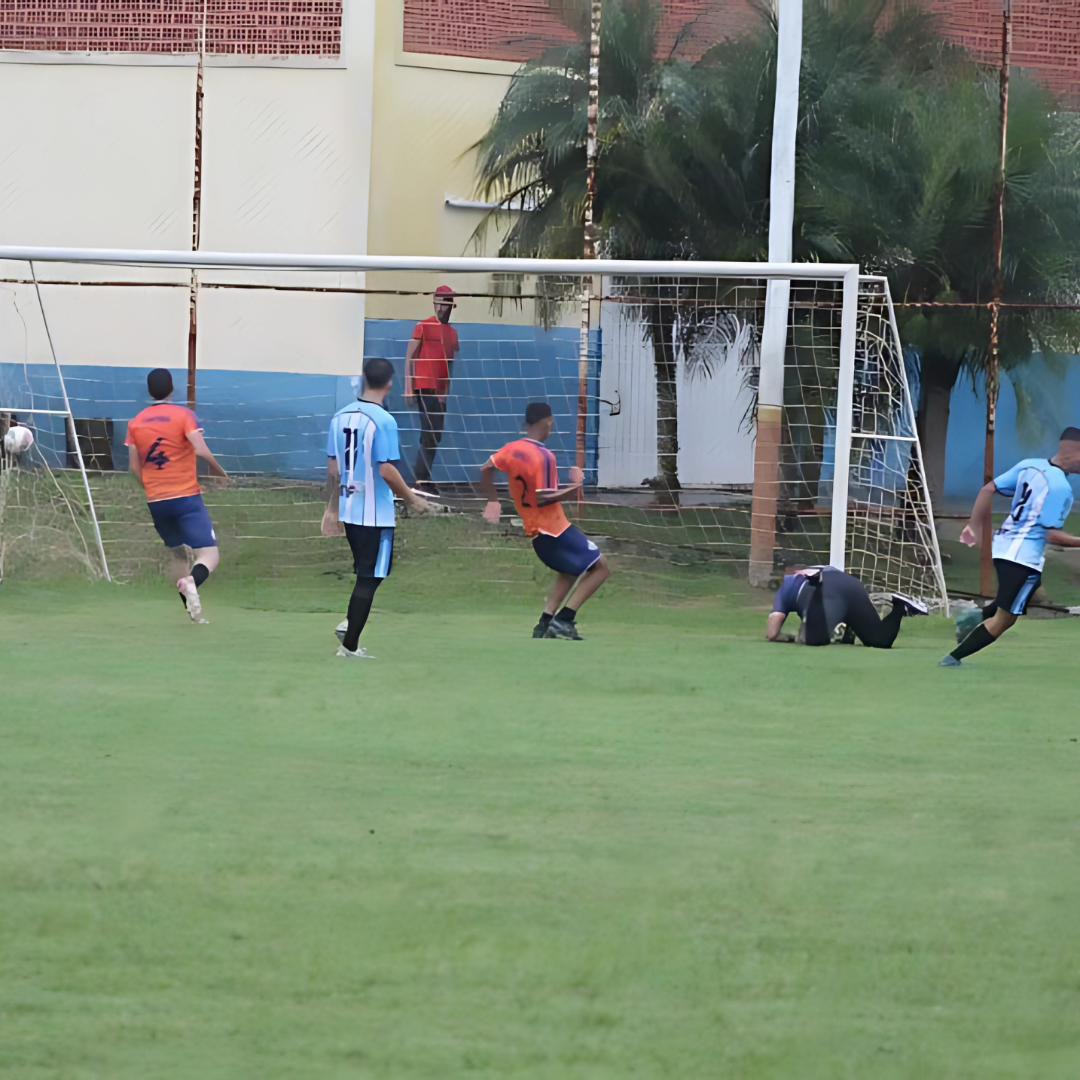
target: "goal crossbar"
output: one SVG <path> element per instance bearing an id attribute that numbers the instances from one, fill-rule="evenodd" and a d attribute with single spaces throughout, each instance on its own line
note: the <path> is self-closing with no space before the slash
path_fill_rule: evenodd
<path id="1" fill-rule="evenodd" d="M 237 269 L 348 272 L 402 271 L 537 274 L 578 276 L 611 275 L 655 277 L 723 277 L 771 280 L 843 280 L 847 274 L 859 274 L 858 264 L 725 262 L 706 261 L 542 259 L 536 258 L 453 257 L 370 255 L 331 255 L 151 250 L 0 246 L 0 261 L 12 261 L 108 265 L 134 267 L 164 266 L 185 269 Z"/>

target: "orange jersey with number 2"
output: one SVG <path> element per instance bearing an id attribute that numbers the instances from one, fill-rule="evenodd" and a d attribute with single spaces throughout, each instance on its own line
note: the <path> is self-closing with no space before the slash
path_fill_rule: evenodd
<path id="1" fill-rule="evenodd" d="M 521 439 L 505 445 L 491 459 L 495 467 L 508 474 L 510 493 L 528 536 L 534 536 L 540 533 L 558 537 L 570 526 L 560 502 L 538 507 L 537 492 L 541 489 L 554 489 L 558 487 L 555 455 L 541 443 L 530 439 Z"/>
<path id="2" fill-rule="evenodd" d="M 142 480 L 147 501 L 152 502 L 199 494 L 200 488 L 197 478 L 195 450 L 187 436 L 189 432 L 202 429 L 193 411 L 165 401 L 145 408 L 128 423 L 125 445 L 135 447 L 141 464 Z"/>

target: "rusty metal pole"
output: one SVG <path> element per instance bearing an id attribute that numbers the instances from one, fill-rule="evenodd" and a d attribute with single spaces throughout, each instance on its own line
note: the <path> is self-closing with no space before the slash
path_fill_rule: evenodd
<path id="1" fill-rule="evenodd" d="M 995 476 L 994 453 L 996 418 L 1000 380 L 999 366 L 1000 352 L 1000 316 L 1003 286 L 1003 251 L 1009 85 L 1009 70 L 1012 46 L 1011 0 L 1003 0 L 1002 50 L 1000 77 L 1000 146 L 999 169 L 995 193 L 992 246 L 993 272 L 990 312 L 990 335 L 985 377 L 986 401 L 986 422 L 984 452 L 984 484 L 991 482 Z M 984 596 L 992 596 L 993 582 L 992 551 L 992 516 L 989 509 L 982 523 L 982 539 L 980 557 L 980 593 Z"/>
<path id="2" fill-rule="evenodd" d="M 584 210 L 584 259 L 596 259 L 596 228 L 594 218 L 598 148 L 598 122 L 600 31 L 602 11 L 602 0 L 592 0 L 591 4 L 586 153 L 586 186 Z M 591 278 L 584 276 L 582 284 L 581 319 L 578 372 L 578 400 L 575 462 L 578 468 L 584 470 L 586 462 L 586 441 L 588 406 L 588 370 L 590 347 L 591 307 Z M 579 491 L 579 502 L 583 498 Z"/>
<path id="3" fill-rule="evenodd" d="M 204 94 L 204 60 L 206 40 L 206 21 L 208 0 L 202 0 L 203 11 L 199 42 L 195 106 L 195 143 L 192 233 L 192 252 L 198 252 L 200 244 L 202 175 L 203 102 Z M 196 406 L 197 336 L 199 282 L 197 269 L 191 270 L 189 300 L 189 325 L 187 359 L 187 406 L 194 410 Z"/>

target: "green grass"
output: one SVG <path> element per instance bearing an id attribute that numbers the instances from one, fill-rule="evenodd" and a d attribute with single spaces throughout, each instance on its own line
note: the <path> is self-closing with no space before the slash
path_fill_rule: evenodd
<path id="1" fill-rule="evenodd" d="M 675 1077 L 921 1078 L 1074 1077 L 1080 1072 L 1080 862 L 1077 796 L 1080 745 L 1073 676 L 1080 624 L 1029 621 L 957 672 L 935 668 L 952 638 L 944 619 L 911 620 L 893 651 L 776 647 L 761 640 L 767 596 L 715 575 L 705 599 L 691 575 L 681 605 L 643 603 L 625 574 L 583 611 L 584 644 L 529 639 L 546 580 L 517 541 L 490 552 L 470 552 L 449 523 L 411 530 L 364 639 L 378 660 L 352 665 L 335 659 L 332 633 L 350 587 L 342 565 L 260 582 L 224 571 L 203 590 L 210 626 L 191 627 L 165 585 L 3 584 L 0 588 L 0 1073 L 15 1078 Z"/>

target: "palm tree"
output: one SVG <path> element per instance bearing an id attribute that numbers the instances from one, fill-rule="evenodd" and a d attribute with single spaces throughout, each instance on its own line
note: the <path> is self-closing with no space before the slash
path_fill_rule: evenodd
<path id="1" fill-rule="evenodd" d="M 655 54 L 657 8 L 647 0 L 606 0 L 601 31 L 599 146 L 594 212 L 603 256 L 621 258 L 694 257 L 684 205 L 689 177 L 678 162 L 682 130 L 704 99 L 694 67 L 681 61 L 657 61 Z M 478 144 L 478 193 L 489 201 L 532 204 L 534 211 L 513 217 L 500 249 L 502 255 L 578 257 L 582 246 L 582 220 L 586 191 L 585 153 L 588 50 L 584 42 L 549 50 L 515 74 L 493 125 Z M 680 348 L 691 362 L 693 329 L 678 313 L 684 299 L 697 293 L 697 283 L 664 279 L 637 280 L 620 284 L 642 298 L 641 327 L 653 350 L 656 375 L 659 484 L 670 490 L 678 490 L 677 356 Z"/>
<path id="2" fill-rule="evenodd" d="M 996 175 L 997 81 L 944 39 L 918 4 L 900 2 L 889 13 L 887 0 L 807 0 L 804 24 L 795 241 L 795 258 L 855 261 L 888 277 L 899 308 L 902 339 L 921 353 L 920 427 L 932 492 L 941 493 L 949 396 L 961 371 L 977 372 L 987 356 L 988 319 L 985 308 L 926 305 L 988 303 L 992 278 L 990 199 Z M 759 32 L 714 46 L 695 64 L 655 56 L 656 7 L 647 0 L 605 0 L 601 55 L 600 149 L 596 200 L 601 252 L 614 257 L 765 258 L 777 26 L 765 6 Z M 580 251 L 584 188 L 587 49 L 584 43 L 549 51 L 515 75 L 493 126 L 479 143 L 479 189 L 488 200 L 525 197 L 538 209 L 514 219 L 502 245 L 502 253 L 574 256 Z M 1006 303 L 1051 303 L 1080 297 L 1080 137 L 1076 118 L 1059 110 L 1047 92 L 1020 78 L 1013 84 L 1005 227 Z M 653 346 L 658 390 L 658 453 L 663 483 L 677 488 L 676 350 L 694 337 L 689 325 L 679 330 L 680 286 L 656 281 L 643 328 Z M 1076 317 L 1036 309 L 1008 308 L 1002 320 L 1002 363 L 1023 393 L 1022 367 L 1036 348 L 1046 355 L 1077 346 Z"/>

